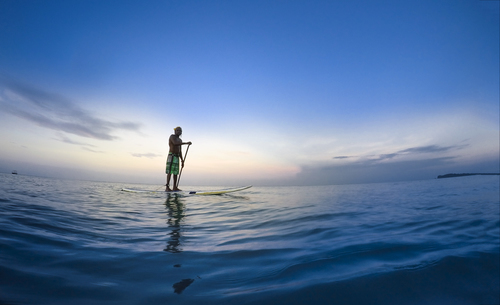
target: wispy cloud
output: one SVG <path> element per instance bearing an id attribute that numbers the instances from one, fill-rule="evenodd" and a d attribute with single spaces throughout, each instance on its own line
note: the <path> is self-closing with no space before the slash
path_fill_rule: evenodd
<path id="1" fill-rule="evenodd" d="M 61 133 L 59 133 L 56 138 L 54 138 L 55 140 L 69 144 L 76 145 L 91 147 L 95 147 L 95 145 L 90 144 L 78 141 L 73 140 Z"/>
<path id="2" fill-rule="evenodd" d="M 360 156 L 339 156 L 333 157 L 333 159 L 340 160 L 344 159 L 348 161 L 355 159 L 357 162 L 370 163 L 374 163 L 394 159 L 401 156 L 415 157 L 419 155 L 428 154 L 435 154 L 453 151 L 460 150 L 470 145 L 466 144 L 463 144 L 461 145 L 444 146 L 434 145 L 412 147 L 401 150 L 395 151 L 397 152 L 383 154 L 366 156 L 364 158 Z"/>
<path id="3" fill-rule="evenodd" d="M 115 122 L 99 118 L 98 116 L 80 107 L 69 99 L 60 95 L 42 90 L 26 84 L 2 77 L 0 77 L 0 105 L 4 111 L 18 117 L 28 121 L 38 126 L 83 137 L 109 141 L 119 138 L 113 134 L 118 130 L 139 131 L 141 124 L 130 122 Z"/>
<path id="4" fill-rule="evenodd" d="M 162 155 L 151 153 L 131 153 L 132 156 L 140 158 L 144 157 L 147 158 L 152 158 L 161 157 Z"/>
<path id="5" fill-rule="evenodd" d="M 464 148 L 468 146 L 468 144 L 464 144 L 462 145 L 442 146 L 434 145 L 415 147 L 410 148 L 402 150 L 397 152 L 397 154 L 413 154 L 428 153 L 445 152 L 453 150 L 456 150 Z"/>
<path id="6" fill-rule="evenodd" d="M 334 157 L 334 159 L 345 159 L 352 158 L 352 156 L 338 156 Z"/>
<path id="7" fill-rule="evenodd" d="M 82 149 L 87 151 L 89 152 L 102 154 L 100 153 L 106 153 L 103 151 L 99 151 L 86 147 L 81 147 Z"/>

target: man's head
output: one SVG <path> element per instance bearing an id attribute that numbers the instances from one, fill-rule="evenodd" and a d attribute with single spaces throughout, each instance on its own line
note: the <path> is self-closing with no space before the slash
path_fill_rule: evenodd
<path id="1" fill-rule="evenodd" d="M 174 128 L 174 131 L 177 136 L 183 135 L 182 134 L 182 128 L 178 126 L 179 127 Z"/>

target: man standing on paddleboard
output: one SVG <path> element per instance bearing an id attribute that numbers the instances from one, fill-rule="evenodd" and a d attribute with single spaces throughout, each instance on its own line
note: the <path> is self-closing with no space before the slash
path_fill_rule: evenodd
<path id="1" fill-rule="evenodd" d="M 178 187 L 178 183 L 179 167 L 179 158 L 181 161 L 181 170 L 184 166 L 184 159 L 182 155 L 182 145 L 191 145 L 193 142 L 184 142 L 179 138 L 182 134 L 182 128 L 177 126 L 174 130 L 174 134 L 171 135 L 169 139 L 169 153 L 167 158 L 166 169 L 167 178 L 166 187 L 165 191 L 169 192 L 172 191 L 181 191 Z M 170 189 L 170 181 L 172 173 L 174 176 L 174 182 L 173 189 Z"/>

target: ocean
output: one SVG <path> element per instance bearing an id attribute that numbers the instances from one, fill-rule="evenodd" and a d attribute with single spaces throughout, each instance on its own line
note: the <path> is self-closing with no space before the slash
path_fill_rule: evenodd
<path id="1" fill-rule="evenodd" d="M 498 305 L 500 292 L 500 176 L 474 176 L 404 182 L 347 185 L 284 187 L 255 187 L 233 194 L 207 196 L 121 192 L 121 188 L 161 189 L 161 185 L 149 185 L 63 180 L 0 173 L 0 304 L 259 304 L 461 304 Z M 208 190 L 220 187 L 183 186 L 183 190 Z"/>

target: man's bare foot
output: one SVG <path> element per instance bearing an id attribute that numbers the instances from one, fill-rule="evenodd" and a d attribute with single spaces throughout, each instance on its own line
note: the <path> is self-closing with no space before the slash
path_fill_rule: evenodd
<path id="1" fill-rule="evenodd" d="M 172 190 L 175 191 L 182 191 L 182 190 L 176 187 Z"/>
<path id="2" fill-rule="evenodd" d="M 170 186 L 166 186 L 165 192 L 166 191 L 167 192 L 171 192 L 172 190 L 168 187 Z"/>

